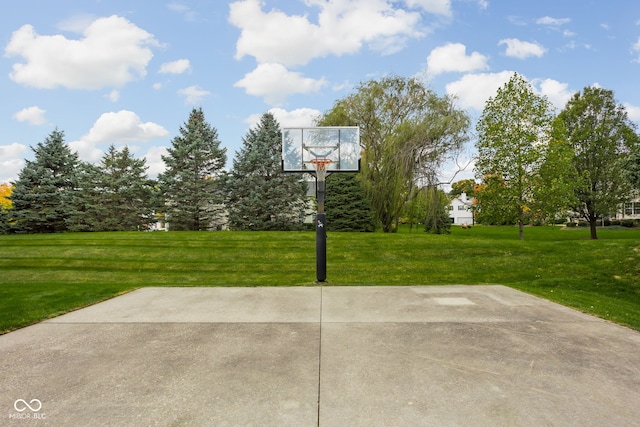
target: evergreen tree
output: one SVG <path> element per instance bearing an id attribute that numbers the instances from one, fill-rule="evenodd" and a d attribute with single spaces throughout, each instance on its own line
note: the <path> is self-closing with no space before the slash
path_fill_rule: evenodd
<path id="1" fill-rule="evenodd" d="M 167 216 L 170 230 L 204 230 L 216 228 L 220 223 L 223 210 L 223 201 L 220 189 L 220 179 L 226 160 L 226 149 L 220 147 L 217 130 L 206 122 L 202 108 L 193 108 L 188 120 L 180 129 L 180 135 L 172 139 L 172 147 L 168 149 L 168 156 L 161 156 L 166 165 L 166 171 L 159 176 L 159 184 L 165 198 Z"/>
<path id="2" fill-rule="evenodd" d="M 25 166 L 20 173 L 11 196 L 16 230 L 20 232 L 37 233 L 60 232 L 67 230 L 67 222 L 71 209 L 70 201 L 76 188 L 75 168 L 80 164 L 77 153 L 72 152 L 64 142 L 64 132 L 55 129 L 47 138 L 34 149 L 35 161 L 27 161 Z"/>
<path id="3" fill-rule="evenodd" d="M 97 165 L 83 163 L 78 166 L 75 174 L 77 185 L 77 190 L 71 194 L 69 201 L 70 212 L 67 221 L 69 231 L 77 232 L 104 231 L 102 227 L 102 223 L 107 217 L 106 207 L 102 200 L 102 172 Z"/>
<path id="4" fill-rule="evenodd" d="M 365 232 L 374 231 L 376 226 L 375 215 L 371 208 L 358 174 L 354 173 L 330 173 L 326 180 L 325 210 L 327 214 L 327 231 L 361 231 Z"/>
<path id="5" fill-rule="evenodd" d="M 266 112 L 255 129 L 250 129 L 243 141 L 243 146 L 234 159 L 233 168 L 226 182 L 227 204 L 229 215 L 229 222 L 232 229 L 241 230 L 292 230 L 301 228 L 305 210 L 307 185 L 300 175 L 284 174 L 281 169 L 282 136 L 279 125 L 272 114 Z"/>
<path id="6" fill-rule="evenodd" d="M 70 221 L 70 229 L 77 231 L 131 231 L 147 229 L 150 221 L 153 221 L 153 211 L 151 197 L 154 183 L 146 177 L 146 159 L 134 159 L 127 146 L 119 152 L 112 144 L 98 166 L 80 168 L 78 178 L 82 192 L 81 196 L 77 197 L 73 203 L 75 210 Z"/>

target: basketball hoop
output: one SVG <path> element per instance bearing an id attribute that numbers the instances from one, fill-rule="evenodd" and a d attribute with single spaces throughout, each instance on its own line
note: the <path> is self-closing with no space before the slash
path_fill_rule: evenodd
<path id="1" fill-rule="evenodd" d="M 314 158 L 309 161 L 314 167 L 316 171 L 316 177 L 319 182 L 324 182 L 326 178 L 327 168 L 333 161 L 327 158 Z"/>

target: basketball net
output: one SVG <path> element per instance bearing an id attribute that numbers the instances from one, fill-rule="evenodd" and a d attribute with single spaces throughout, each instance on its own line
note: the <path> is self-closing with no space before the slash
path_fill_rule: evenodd
<path id="1" fill-rule="evenodd" d="M 326 178 L 327 171 L 327 167 L 332 163 L 332 160 L 327 158 L 315 158 L 308 161 L 314 166 L 316 173 L 316 177 L 319 182 L 324 182 Z"/>

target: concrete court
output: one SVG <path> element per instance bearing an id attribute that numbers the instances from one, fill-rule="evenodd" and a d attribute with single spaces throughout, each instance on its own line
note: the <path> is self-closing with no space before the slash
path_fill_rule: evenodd
<path id="1" fill-rule="evenodd" d="M 336 426 L 640 426 L 640 333 L 502 286 L 381 287 L 322 287 L 280 288 L 145 288 L 11 333 L 0 336 L 0 425 L 17 426 Z"/>

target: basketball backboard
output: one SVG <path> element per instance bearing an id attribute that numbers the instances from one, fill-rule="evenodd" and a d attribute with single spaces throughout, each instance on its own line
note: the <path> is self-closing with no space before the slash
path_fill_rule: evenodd
<path id="1" fill-rule="evenodd" d="M 284 172 L 314 172 L 316 168 L 315 164 L 319 161 L 326 163 L 326 172 L 359 172 L 360 157 L 361 153 L 359 133 L 359 127 L 350 127 L 320 127 L 298 128 L 283 128 L 282 133 L 283 142 L 282 147 L 282 166 Z"/>

